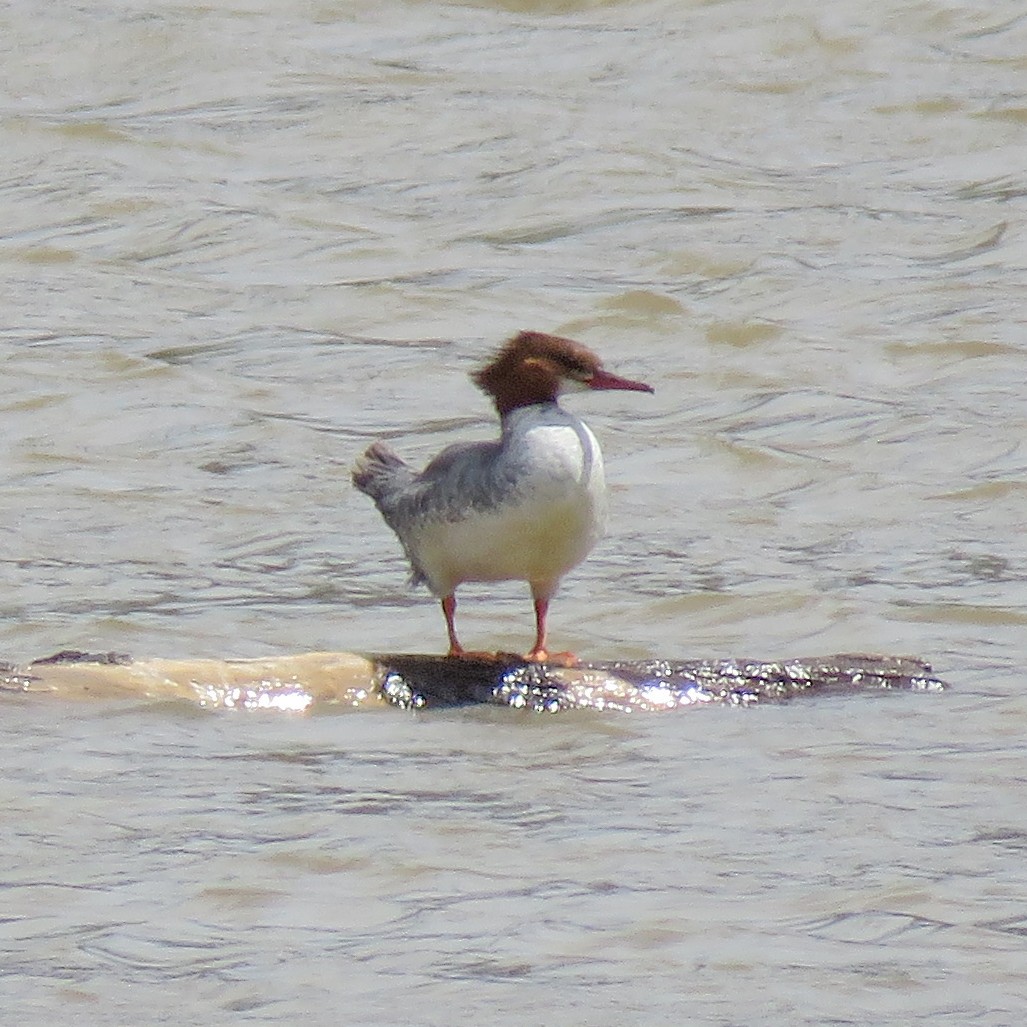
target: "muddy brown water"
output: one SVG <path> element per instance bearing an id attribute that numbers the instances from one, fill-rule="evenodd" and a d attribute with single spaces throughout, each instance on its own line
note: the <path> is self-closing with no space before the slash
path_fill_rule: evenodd
<path id="1" fill-rule="evenodd" d="M 1027 617 L 1024 347 L 1027 21 L 1017 3 L 610 2 L 156 5 L 88 1 L 73 7 L 12 4 L 3 12 L 0 209 L 3 399 L 0 658 L 22 662 L 66 647 L 158 658 L 269 657 L 322 650 L 441 651 L 445 631 L 433 602 L 407 590 L 399 547 L 347 478 L 355 453 L 381 436 L 415 460 L 494 428 L 466 373 L 509 332 L 532 327 L 582 338 L 618 372 L 653 383 L 657 394 L 571 397 L 603 443 L 613 495 L 610 535 L 553 602 L 553 644 L 598 659 L 766 657 L 868 650 L 923 655 L 953 687 L 941 694 L 849 695 L 755 709 L 701 708 L 674 717 L 475 709 L 306 714 L 230 713 L 135 698 L 70 704 L 34 696 L 2 696 L 0 996 L 11 1023 L 130 1023 L 967 1024 L 1008 1027 L 1027 1005 L 1024 639 Z M 461 638 L 472 647 L 524 650 L 533 626 L 523 587 L 469 587 L 461 598 Z"/>

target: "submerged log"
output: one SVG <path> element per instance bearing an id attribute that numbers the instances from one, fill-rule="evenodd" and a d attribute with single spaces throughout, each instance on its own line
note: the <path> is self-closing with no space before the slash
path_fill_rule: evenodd
<path id="1" fill-rule="evenodd" d="M 116 653 L 96 654 L 64 651 L 22 666 L 0 664 L 0 691 L 78 699 L 186 700 L 207 708 L 258 709 L 301 712 L 321 708 L 369 708 L 389 705 L 411 709 L 490 704 L 549 713 L 572 709 L 635 711 L 664 711 L 713 704 L 745 705 L 785 701 L 801 696 L 888 690 L 939 691 L 945 687 L 926 662 L 914 657 L 856 654 L 777 661 L 726 659 L 715 660 L 583 662 L 572 667 L 527 662 L 503 653 L 492 659 L 455 659 L 424 655 L 321 653 L 249 660 L 169 659 L 136 660 Z"/>

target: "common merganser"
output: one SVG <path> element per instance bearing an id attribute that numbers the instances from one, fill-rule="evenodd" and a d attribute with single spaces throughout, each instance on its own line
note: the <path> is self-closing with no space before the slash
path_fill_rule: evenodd
<path id="1" fill-rule="evenodd" d="M 491 361 L 471 377 L 493 401 L 501 421 L 501 437 L 495 441 L 451 444 L 418 474 L 384 442 L 375 442 L 357 462 L 352 477 L 355 486 L 370 497 L 399 539 L 412 568 L 411 584 L 425 584 L 440 601 L 446 622 L 450 656 L 466 656 L 455 631 L 456 587 L 467 581 L 525 580 L 535 601 L 536 639 L 525 660 L 574 659 L 569 653 L 551 657 L 547 650 L 546 615 L 561 578 L 586 557 L 605 530 L 606 496 L 602 456 L 596 438 L 584 422 L 558 405 L 557 398 L 565 392 L 593 390 L 655 391 L 648 385 L 605 372 L 598 357 L 583 345 L 570 339 L 524 330 L 508 341 Z"/>

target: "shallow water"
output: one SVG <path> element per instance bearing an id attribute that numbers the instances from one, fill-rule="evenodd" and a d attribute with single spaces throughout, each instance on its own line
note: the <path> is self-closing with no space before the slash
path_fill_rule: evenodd
<path id="1" fill-rule="evenodd" d="M 4 1006 L 18 1023 L 399 1022 L 988 1024 L 1017 1023 L 1027 999 L 1024 642 L 1027 596 L 1023 295 L 1027 279 L 1027 20 L 1013 3 L 626 2 L 151 5 L 139 2 L 8 6 L 0 17 L 6 88 L 0 111 L 5 170 L 0 178 L 5 530 L 0 548 L 3 656 L 20 661 L 67 647 L 159 656 L 244 656 L 328 649 L 439 650 L 445 636 L 435 604 L 407 588 L 399 549 L 347 472 L 367 441 L 384 436 L 413 459 L 492 430 L 489 409 L 465 376 L 494 344 L 521 326 L 573 334 L 658 393 L 571 398 L 603 442 L 613 494 L 611 534 L 553 603 L 553 642 L 595 657 L 788 656 L 860 649 L 920 653 L 954 686 L 944 695 L 865 696 L 657 717 L 519 714 L 500 710 L 275 717 L 205 714 L 173 704 L 4 701 L 2 761 Z M 518 650 L 531 640 L 530 606 L 520 586 L 466 588 L 459 615 L 466 644 Z"/>

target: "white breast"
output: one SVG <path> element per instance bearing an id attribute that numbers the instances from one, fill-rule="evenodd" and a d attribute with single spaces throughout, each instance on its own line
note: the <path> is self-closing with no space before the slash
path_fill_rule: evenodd
<path id="1" fill-rule="evenodd" d="M 470 509 L 457 518 L 424 521 L 408 543 L 436 595 L 448 595 L 463 581 L 527 580 L 541 593 L 550 594 L 561 577 L 583 560 L 605 530 L 606 509 L 603 465 L 598 443 L 589 428 L 579 419 L 554 406 L 524 408 L 511 413 L 504 426 L 503 444 L 497 454 L 510 484 L 497 494 L 495 504 L 485 509 Z"/>

